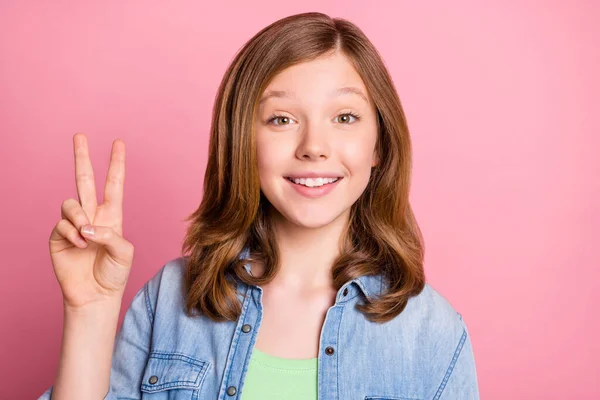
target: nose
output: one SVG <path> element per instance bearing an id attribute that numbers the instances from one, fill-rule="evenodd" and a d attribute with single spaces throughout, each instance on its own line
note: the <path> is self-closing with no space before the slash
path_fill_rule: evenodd
<path id="1" fill-rule="evenodd" d="M 301 160 L 311 160 L 315 161 L 328 159 L 330 155 L 330 145 L 327 133 L 325 128 L 320 128 L 315 125 L 306 124 L 296 151 L 296 156 Z"/>

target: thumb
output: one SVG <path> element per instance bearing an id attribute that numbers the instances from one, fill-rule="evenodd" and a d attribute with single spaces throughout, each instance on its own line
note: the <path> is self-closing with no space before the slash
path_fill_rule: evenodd
<path id="1" fill-rule="evenodd" d="M 81 227 L 80 231 L 83 237 L 92 242 L 97 243 L 105 247 L 108 253 L 117 261 L 126 265 L 130 264 L 133 258 L 133 245 L 128 241 L 116 232 L 113 228 L 109 227 L 88 224 Z"/>

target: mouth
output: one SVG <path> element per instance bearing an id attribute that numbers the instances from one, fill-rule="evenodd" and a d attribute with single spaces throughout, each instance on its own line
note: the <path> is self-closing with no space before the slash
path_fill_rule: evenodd
<path id="1" fill-rule="evenodd" d="M 342 180 L 342 177 L 328 179 L 325 182 L 317 180 L 312 180 L 307 183 L 310 185 L 314 185 L 315 183 L 318 185 L 312 186 L 307 186 L 306 183 L 308 182 L 301 183 L 305 180 L 303 178 L 294 180 L 293 178 L 287 177 L 283 177 L 291 184 L 291 188 L 295 189 L 295 192 L 306 198 L 315 199 L 320 197 L 325 196 L 333 191 Z"/>
<path id="2" fill-rule="evenodd" d="M 331 185 L 343 179 L 343 177 L 329 178 L 324 179 L 320 181 L 313 179 L 307 184 L 305 177 L 300 179 L 296 179 L 289 177 L 283 177 L 295 185 L 302 186 L 308 188 L 319 188 L 324 186 Z"/>

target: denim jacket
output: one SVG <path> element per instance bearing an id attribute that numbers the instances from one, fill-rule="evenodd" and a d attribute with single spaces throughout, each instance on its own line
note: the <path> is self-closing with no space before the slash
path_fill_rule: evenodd
<path id="1" fill-rule="evenodd" d="M 402 313 L 390 321 L 380 324 L 369 321 L 353 307 L 367 297 L 376 295 L 386 288 L 382 276 L 364 276 L 349 281 L 338 290 L 334 305 L 329 308 L 321 330 L 318 359 L 318 400 L 376 400 L 465 400 L 480 399 L 473 350 L 467 327 L 462 317 L 445 298 L 428 284 L 420 294 L 411 298 Z M 137 292 L 125 314 L 122 326 L 116 337 L 112 361 L 109 391 L 103 399 L 185 400 L 197 399 L 239 400 L 242 394 L 245 377 L 262 318 L 262 288 L 237 281 L 241 290 L 242 312 L 237 321 L 214 322 L 205 316 L 187 317 L 184 312 L 183 277 L 187 257 L 179 257 L 168 262 Z M 50 400 L 51 386 L 38 399 Z M 245 268 L 250 273 L 248 263 Z"/>

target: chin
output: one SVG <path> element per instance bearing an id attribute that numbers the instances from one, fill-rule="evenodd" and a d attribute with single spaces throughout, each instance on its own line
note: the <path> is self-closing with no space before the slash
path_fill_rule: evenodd
<path id="1" fill-rule="evenodd" d="M 300 227 L 310 229 L 318 229 L 327 226 L 333 222 L 333 220 L 324 220 L 320 219 L 322 220 L 311 220 L 307 221 L 305 220 L 301 220 L 289 221 Z"/>
<path id="2" fill-rule="evenodd" d="M 307 202 L 303 201 L 299 202 L 290 201 L 286 198 L 274 196 L 276 198 L 274 202 L 269 200 L 270 206 L 269 206 L 271 215 L 281 222 L 288 223 L 300 227 L 311 229 L 315 229 L 323 227 L 333 223 L 349 213 L 349 209 L 344 209 L 340 201 L 327 201 L 320 204 L 310 204 L 319 200 L 316 200 Z M 269 197 L 265 194 L 268 200 Z"/>
<path id="3" fill-rule="evenodd" d="M 298 215 L 297 210 L 296 212 L 286 213 L 282 213 L 283 217 L 289 222 L 300 227 L 312 229 L 315 229 L 323 227 L 335 222 L 339 216 L 340 217 L 343 212 L 337 213 L 327 213 L 319 214 L 309 213 L 302 215 Z"/>

